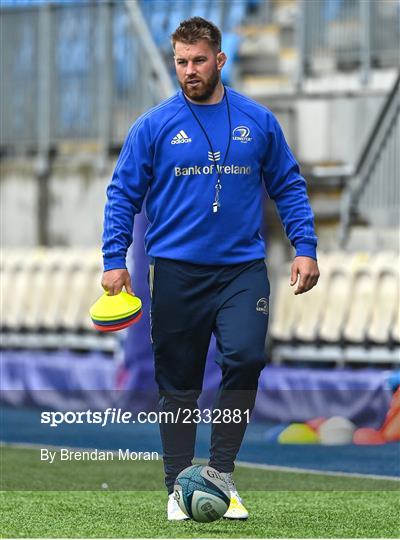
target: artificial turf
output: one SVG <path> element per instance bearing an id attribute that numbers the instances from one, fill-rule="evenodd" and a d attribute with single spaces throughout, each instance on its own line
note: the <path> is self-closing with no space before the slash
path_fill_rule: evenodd
<path id="1" fill-rule="evenodd" d="M 52 465 L 40 463 L 37 449 L 1 447 L 2 484 L 2 516 L 0 531 L 1 537 L 25 537 L 42 538 L 46 537 L 149 538 L 224 538 L 247 537 L 262 538 L 365 537 L 398 538 L 400 534 L 398 515 L 400 510 L 399 483 L 394 481 L 328 476 L 244 468 L 238 466 L 235 476 L 240 491 L 250 512 L 250 518 L 244 522 L 221 520 L 206 525 L 190 521 L 169 523 L 166 519 L 166 493 L 162 488 L 162 464 L 156 461 L 135 463 L 115 461 L 110 463 L 90 462 L 59 462 Z M 105 482 L 109 485 L 107 490 L 100 488 Z"/>

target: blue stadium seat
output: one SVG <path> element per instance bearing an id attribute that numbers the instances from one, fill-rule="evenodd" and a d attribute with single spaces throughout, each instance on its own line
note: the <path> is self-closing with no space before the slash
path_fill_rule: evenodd
<path id="1" fill-rule="evenodd" d="M 15 8 L 32 6 L 32 0 L 1 0 L 1 7 L 11 7 Z M 48 0 L 36 0 L 35 5 L 43 4 L 43 3 Z"/>
<path id="2" fill-rule="evenodd" d="M 222 72 L 222 80 L 224 84 L 231 84 L 233 77 L 234 66 L 239 48 L 240 40 L 240 36 L 232 32 L 227 32 L 223 34 L 222 46 L 222 50 L 227 54 L 228 60 Z"/>
<path id="3" fill-rule="evenodd" d="M 191 4 L 190 8 L 191 16 L 198 16 L 203 18 L 208 19 L 209 15 L 209 12 L 210 4 L 209 0 L 193 0 L 189 3 Z"/>
<path id="4" fill-rule="evenodd" d="M 179 0 L 170 3 L 171 8 L 170 10 L 168 24 L 168 35 L 170 36 L 179 25 L 180 23 L 191 15 L 189 10 L 190 6 L 189 7 L 190 2 L 183 2 Z"/>
<path id="5" fill-rule="evenodd" d="M 163 47 L 168 40 L 168 30 L 169 8 L 169 4 L 166 2 L 148 0 L 142 3 L 148 4 L 144 13 L 149 16 L 148 22 L 153 38 L 158 46 Z"/>
<path id="6" fill-rule="evenodd" d="M 246 3 L 241 1 L 239 2 L 233 2 L 229 5 L 229 9 L 226 10 L 225 19 L 223 26 L 223 32 L 231 31 L 236 28 L 240 24 L 241 24 L 245 16 L 246 12 Z"/>
<path id="7" fill-rule="evenodd" d="M 114 14 L 113 23 L 113 32 L 114 40 L 113 47 L 114 69 L 114 74 L 117 96 L 118 98 L 127 97 L 129 90 L 132 90 L 137 81 L 137 70 L 133 61 L 127 62 L 126 58 L 136 59 L 138 55 L 138 46 L 137 42 L 133 37 L 129 26 L 129 22 L 126 17 L 126 13 L 122 6 L 118 6 Z"/>
<path id="8" fill-rule="evenodd" d="M 223 4 L 219 2 L 212 2 L 210 8 L 208 16 L 209 20 L 215 24 L 217 26 L 221 28 L 223 19 Z"/>

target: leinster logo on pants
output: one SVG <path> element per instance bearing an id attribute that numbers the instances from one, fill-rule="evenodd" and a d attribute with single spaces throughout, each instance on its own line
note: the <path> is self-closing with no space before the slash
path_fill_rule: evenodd
<path id="1" fill-rule="evenodd" d="M 260 298 L 257 303 L 256 308 L 257 311 L 261 312 L 265 315 L 268 315 L 269 311 L 269 307 L 268 300 L 267 298 Z"/>

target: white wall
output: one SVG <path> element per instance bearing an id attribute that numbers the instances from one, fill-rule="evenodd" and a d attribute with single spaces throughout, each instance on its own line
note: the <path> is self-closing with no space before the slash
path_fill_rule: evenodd
<path id="1" fill-rule="evenodd" d="M 111 168 L 109 174 L 100 176 L 89 170 L 83 172 L 78 170 L 70 172 L 59 170 L 52 175 L 50 185 L 51 202 L 49 216 L 50 244 L 57 245 L 92 246 L 100 244 L 103 224 L 103 211 L 106 198 L 106 189 L 112 173 Z"/>
<path id="2" fill-rule="evenodd" d="M 34 178 L 30 167 L 20 167 L 14 171 L 12 165 L 10 168 L 2 167 L 0 178 L 0 240 L 2 246 L 35 246 L 38 241 L 38 185 Z"/>
<path id="3" fill-rule="evenodd" d="M 322 163 L 334 163 L 355 164 L 371 130 L 384 101 L 384 97 L 379 95 L 368 95 L 370 96 L 347 97 L 333 98 L 300 99 L 296 101 L 297 117 L 296 135 L 297 145 L 296 157 L 300 162 L 313 164 Z"/>
<path id="4" fill-rule="evenodd" d="M 47 218 L 49 241 L 50 245 L 81 246 L 96 246 L 101 244 L 101 239 L 103 220 L 103 211 L 106 198 L 106 188 L 110 180 L 115 161 L 114 158 L 106 173 L 101 176 L 91 164 L 75 166 L 73 162 L 55 162 L 49 182 L 49 210 Z M 7 164 L 1 166 L 0 198 L 1 228 L 1 245 L 9 247 L 38 245 L 39 238 L 38 181 L 34 173 L 34 161 L 26 160 L 7 160 Z"/>

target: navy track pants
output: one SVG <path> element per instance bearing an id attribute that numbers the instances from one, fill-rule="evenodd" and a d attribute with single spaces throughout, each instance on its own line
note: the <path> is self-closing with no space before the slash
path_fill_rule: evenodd
<path id="1" fill-rule="evenodd" d="M 211 444 L 209 465 L 222 472 L 231 472 L 247 426 L 246 410 L 251 412 L 254 406 L 260 372 L 265 365 L 265 343 L 268 324 L 269 283 L 264 259 L 226 266 L 207 266 L 160 258 L 154 258 L 150 267 L 151 312 L 152 336 L 156 379 L 159 389 L 161 411 L 177 413 L 178 409 L 196 409 L 203 382 L 206 358 L 212 334 L 216 337 L 218 356 L 217 361 L 223 373 L 213 408 L 216 412 L 228 409 L 242 411 L 239 420 L 212 424 Z M 177 423 L 160 423 L 166 486 L 170 494 L 173 490 L 174 481 L 179 472 L 193 463 L 197 423 L 193 422 L 183 423 L 181 417 Z"/>

